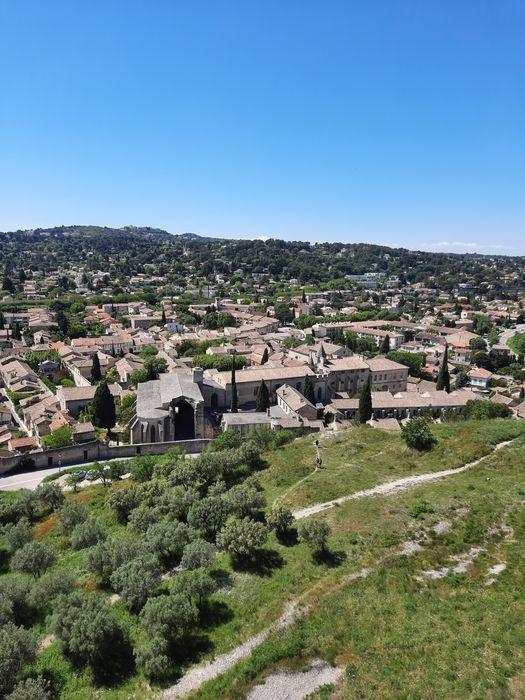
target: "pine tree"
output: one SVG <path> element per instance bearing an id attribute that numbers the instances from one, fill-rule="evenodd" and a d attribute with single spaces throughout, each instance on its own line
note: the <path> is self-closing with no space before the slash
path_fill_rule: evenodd
<path id="1" fill-rule="evenodd" d="M 436 390 L 440 391 L 444 390 L 446 393 L 450 393 L 450 377 L 448 367 L 448 346 L 445 346 L 445 351 L 443 355 L 442 363 L 438 374 L 436 386 Z"/>
<path id="2" fill-rule="evenodd" d="M 236 382 L 235 371 L 235 355 L 232 355 L 232 362 L 231 385 L 231 398 L 230 413 L 238 413 L 238 399 Z"/>
<path id="3" fill-rule="evenodd" d="M 305 398 L 313 404 L 315 404 L 315 398 L 314 387 L 311 379 L 309 375 L 306 375 L 304 382 L 304 387 L 303 394 Z"/>
<path id="4" fill-rule="evenodd" d="M 381 348 L 380 350 L 381 354 L 387 354 L 390 350 L 390 338 L 388 334 L 387 334 L 384 339 L 382 343 Z"/>
<path id="5" fill-rule="evenodd" d="M 359 399 L 358 418 L 359 422 L 363 424 L 370 420 L 372 416 L 372 405 L 371 384 L 370 377 L 363 387 L 361 391 Z"/>
<path id="6" fill-rule="evenodd" d="M 255 408 L 256 412 L 266 412 L 270 405 L 270 400 L 269 391 L 266 384 L 262 379 L 257 391 L 256 400 L 256 406 Z"/>
<path id="7" fill-rule="evenodd" d="M 268 362 L 269 356 L 268 349 L 269 348 L 265 347 L 262 357 L 261 362 L 261 364 L 264 364 Z"/>
<path id="8" fill-rule="evenodd" d="M 99 358 L 97 353 L 94 353 L 92 360 L 91 379 L 91 383 L 94 384 L 98 383 L 102 378 L 102 376 Z"/>
<path id="9" fill-rule="evenodd" d="M 95 426 L 105 428 L 109 430 L 114 427 L 116 420 L 115 406 L 113 397 L 110 392 L 107 382 L 104 380 L 98 384 L 92 404 L 92 421 Z"/>

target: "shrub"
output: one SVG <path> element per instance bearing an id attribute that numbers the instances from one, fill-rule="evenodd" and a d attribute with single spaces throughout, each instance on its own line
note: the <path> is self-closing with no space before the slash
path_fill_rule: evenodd
<path id="1" fill-rule="evenodd" d="M 125 605 L 131 609 L 137 611 L 141 609 L 150 596 L 155 594 L 160 578 L 161 569 L 159 561 L 157 557 L 153 555 L 144 555 L 130 561 L 119 567 L 111 576 L 111 584 L 114 589 L 121 594 L 122 599 Z"/>
<path id="2" fill-rule="evenodd" d="M 431 504 L 424 500 L 418 500 L 411 504 L 408 510 L 408 513 L 411 517 L 416 518 L 423 514 L 430 513 L 434 512 Z"/>
<path id="3" fill-rule="evenodd" d="M 111 647 L 119 637 L 120 629 L 114 618 L 108 601 L 98 593 L 88 593 L 76 591 L 70 594 L 59 597 L 51 621 L 51 628 L 60 641 L 66 653 L 74 657 L 77 662 L 94 666 L 106 663 L 106 658 L 110 653 Z"/>
<path id="4" fill-rule="evenodd" d="M 327 542 L 330 532 L 330 528 L 326 522 L 318 520 L 311 520 L 307 519 L 299 524 L 298 531 L 298 535 L 299 541 L 307 544 L 314 552 L 319 553 L 325 552 L 327 549 Z"/>
<path id="5" fill-rule="evenodd" d="M 212 564 L 215 558 L 216 554 L 215 548 L 212 544 L 201 539 L 196 539 L 185 546 L 181 560 L 181 567 L 184 569 L 191 570 L 201 568 L 205 568 Z"/>
<path id="6" fill-rule="evenodd" d="M 53 695 L 52 695 L 49 682 L 41 676 L 36 677 L 38 678 L 28 678 L 19 682 L 12 691 L 6 698 L 6 700 L 52 700 Z"/>
<path id="7" fill-rule="evenodd" d="M 273 506 L 266 516 L 266 522 L 270 530 L 276 530 L 278 534 L 283 534 L 287 532 L 295 521 L 291 510 L 279 504 Z"/>
<path id="8" fill-rule="evenodd" d="M 217 544 L 220 548 L 225 550 L 236 559 L 249 558 L 267 541 L 267 531 L 263 524 L 246 517 L 240 520 L 232 520 L 226 524 L 217 537 Z"/>
<path id="9" fill-rule="evenodd" d="M 82 549 L 90 547 L 102 540 L 106 539 L 107 534 L 103 526 L 95 518 L 89 517 L 89 518 L 75 526 L 72 534 L 71 541 L 72 547 L 75 549 Z"/>
<path id="10" fill-rule="evenodd" d="M 11 623 L 0 627 L 0 697 L 4 696 L 11 691 L 16 682 L 16 678 L 23 666 L 33 661 L 36 654 L 37 645 L 36 638 L 28 631 Z"/>
<path id="11" fill-rule="evenodd" d="M 36 578 L 40 575 L 56 561 L 56 553 L 46 545 L 39 542 L 30 542 L 21 549 L 15 552 L 11 560 L 11 567 L 12 571 L 31 574 Z"/>
<path id="12" fill-rule="evenodd" d="M 21 549 L 25 545 L 33 540 L 33 531 L 30 522 L 26 517 L 20 519 L 17 523 L 6 525 L 3 532 L 7 545 L 11 552 Z"/>
<path id="13" fill-rule="evenodd" d="M 430 429 L 429 421 L 424 416 L 411 418 L 402 428 L 401 435 L 408 446 L 419 451 L 427 451 L 431 449 L 433 445 L 437 442 Z"/>
<path id="14" fill-rule="evenodd" d="M 83 505 L 75 501 L 68 500 L 58 512 L 58 520 L 60 528 L 65 534 L 69 534 L 79 524 L 85 521 L 88 517 L 88 509 Z"/>

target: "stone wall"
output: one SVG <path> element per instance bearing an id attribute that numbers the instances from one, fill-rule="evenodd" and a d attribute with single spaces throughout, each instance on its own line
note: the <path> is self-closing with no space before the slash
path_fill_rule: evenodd
<path id="1" fill-rule="evenodd" d="M 189 454 L 200 453 L 207 449 L 211 439 L 196 439 L 191 440 L 157 443 L 147 443 L 135 445 L 108 446 L 97 441 L 86 443 L 65 448 L 32 453 L 28 455 L 34 462 L 36 469 L 62 466 L 81 465 L 86 462 L 102 461 L 119 458 L 124 459 L 146 454 L 160 455 L 172 448 L 179 448 Z M 0 459 L 0 474 L 6 473 L 17 466 L 22 456 Z"/>

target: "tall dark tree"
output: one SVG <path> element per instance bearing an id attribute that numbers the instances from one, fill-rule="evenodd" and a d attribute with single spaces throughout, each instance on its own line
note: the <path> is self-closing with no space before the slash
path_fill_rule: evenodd
<path id="1" fill-rule="evenodd" d="M 436 390 L 440 391 L 444 390 L 446 393 L 450 393 L 450 377 L 448 367 L 448 346 L 445 346 L 445 350 L 443 355 L 442 362 L 438 375 L 437 380 L 436 386 Z"/>
<path id="2" fill-rule="evenodd" d="M 261 364 L 264 364 L 268 362 L 269 356 L 268 347 L 265 347 L 262 357 L 261 362 Z"/>
<path id="3" fill-rule="evenodd" d="M 370 377 L 362 389 L 359 397 L 358 418 L 359 422 L 363 424 L 370 420 L 372 416 L 372 405 L 371 384 Z"/>
<path id="4" fill-rule="evenodd" d="M 302 302 L 305 303 L 306 303 L 306 295 L 305 290 L 303 287 L 302 294 Z"/>
<path id="5" fill-rule="evenodd" d="M 18 322 L 14 322 L 12 329 L 12 336 L 14 340 L 21 340 L 22 338 L 20 328 Z"/>
<path id="6" fill-rule="evenodd" d="M 161 324 L 163 327 L 166 323 L 166 316 L 164 308 L 162 309 L 161 320 Z"/>
<path id="7" fill-rule="evenodd" d="M 304 387 L 303 394 L 306 399 L 315 405 L 315 397 L 314 388 L 313 384 L 309 375 L 306 375 L 304 382 Z"/>
<path id="8" fill-rule="evenodd" d="M 238 413 L 238 398 L 236 381 L 235 370 L 235 355 L 232 355 L 232 362 L 231 385 L 231 400 L 230 409 L 231 413 Z"/>
<path id="9" fill-rule="evenodd" d="M 92 405 L 93 425 L 110 430 L 114 427 L 116 420 L 116 416 L 114 400 L 106 380 L 102 380 L 99 384 L 96 390 Z"/>
<path id="10" fill-rule="evenodd" d="M 390 338 L 388 334 L 387 334 L 384 339 L 381 345 L 380 352 L 383 354 L 387 354 L 390 350 Z"/>
<path id="11" fill-rule="evenodd" d="M 268 388 L 263 378 L 261 382 L 257 391 L 256 400 L 256 406 L 255 410 L 258 412 L 266 412 L 270 405 L 270 397 Z"/>
<path id="12" fill-rule="evenodd" d="M 102 378 L 102 376 L 99 358 L 97 353 L 94 353 L 92 360 L 91 379 L 91 383 L 94 384 L 98 383 Z"/>
<path id="13" fill-rule="evenodd" d="M 5 326 L 5 319 L 3 314 L 0 310 L 0 330 L 4 330 Z"/>
<path id="14" fill-rule="evenodd" d="M 15 292 L 15 287 L 10 277 L 6 275 L 5 275 L 3 279 L 2 288 L 9 293 L 12 294 Z"/>

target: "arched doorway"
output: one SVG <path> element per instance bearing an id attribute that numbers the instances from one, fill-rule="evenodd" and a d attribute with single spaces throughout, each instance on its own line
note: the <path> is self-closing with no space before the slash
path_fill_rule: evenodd
<path id="1" fill-rule="evenodd" d="M 155 425 L 151 425 L 150 428 L 150 441 L 151 443 L 155 443 L 156 441 L 156 430 Z"/>
<path id="2" fill-rule="evenodd" d="M 184 400 L 182 400 L 174 404 L 173 418 L 174 420 L 174 440 L 193 439 L 195 436 L 195 429 L 194 410 L 191 404 Z"/>

